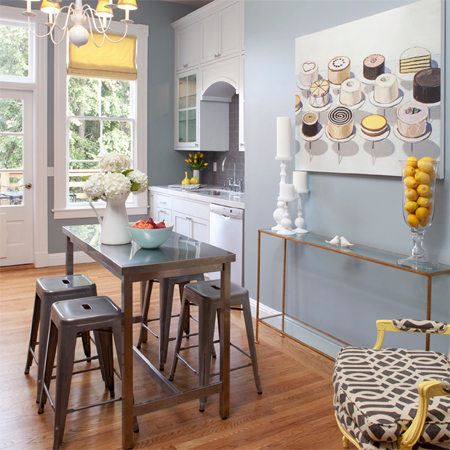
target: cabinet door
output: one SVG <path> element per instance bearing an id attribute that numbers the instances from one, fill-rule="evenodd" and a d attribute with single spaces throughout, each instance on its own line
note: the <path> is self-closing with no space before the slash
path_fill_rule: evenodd
<path id="1" fill-rule="evenodd" d="M 219 17 L 218 13 L 215 13 L 201 20 L 201 55 L 200 62 L 203 63 L 216 59 L 219 55 Z"/>
<path id="2" fill-rule="evenodd" d="M 245 69 L 244 60 L 244 56 L 241 56 L 240 59 L 239 96 L 239 151 L 245 151 L 245 75 L 244 71 Z"/>
<path id="3" fill-rule="evenodd" d="M 156 207 L 155 212 L 156 213 L 154 218 L 153 218 L 155 222 L 160 222 L 164 219 L 166 223 L 172 223 L 172 211 L 169 209 L 162 208 L 158 207 Z"/>
<path id="4" fill-rule="evenodd" d="M 195 217 L 191 217 L 191 227 L 192 233 L 191 237 L 197 240 L 202 242 L 209 243 L 209 220 L 207 220 Z"/>
<path id="5" fill-rule="evenodd" d="M 188 69 L 198 64 L 199 60 L 198 56 L 199 50 L 199 35 L 198 28 L 199 30 L 198 22 L 192 25 L 177 31 L 176 34 L 176 70 L 179 71 Z"/>
<path id="6" fill-rule="evenodd" d="M 176 107 L 175 146 L 176 149 L 194 149 L 198 147 L 198 139 L 197 141 L 198 130 L 197 115 L 198 117 L 197 86 L 197 72 L 189 74 L 179 75 L 177 79 L 177 103 Z"/>
<path id="7" fill-rule="evenodd" d="M 192 237 L 192 233 L 191 218 L 185 214 L 177 212 L 173 212 L 174 226 L 174 231 L 188 237 Z"/>
<path id="8" fill-rule="evenodd" d="M 241 47 L 240 28 L 240 3 L 236 3 L 228 7 L 219 12 L 219 57 L 222 57 L 234 54 L 239 52 Z"/>

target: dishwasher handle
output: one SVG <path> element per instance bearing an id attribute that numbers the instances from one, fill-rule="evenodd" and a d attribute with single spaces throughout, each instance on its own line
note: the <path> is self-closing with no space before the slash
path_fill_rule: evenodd
<path id="1" fill-rule="evenodd" d="M 210 213 L 219 215 L 225 219 L 232 219 L 243 220 L 244 216 L 244 210 L 239 208 L 230 207 L 221 205 L 214 204 L 210 204 Z"/>

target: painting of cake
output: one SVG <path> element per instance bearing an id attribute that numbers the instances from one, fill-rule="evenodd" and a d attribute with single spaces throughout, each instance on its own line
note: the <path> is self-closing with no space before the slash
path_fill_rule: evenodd
<path id="1" fill-rule="evenodd" d="M 319 108 L 327 105 L 329 101 L 329 92 L 330 86 L 328 81 L 324 79 L 319 79 L 313 83 L 310 89 L 310 93 L 309 100 L 311 106 Z"/>
<path id="2" fill-rule="evenodd" d="M 338 140 L 346 139 L 352 134 L 353 130 L 353 114 L 351 110 L 346 107 L 339 106 L 332 109 L 328 114 L 328 133 L 331 138 Z"/>
<path id="3" fill-rule="evenodd" d="M 406 50 L 401 54 L 400 58 L 399 69 L 399 73 L 403 74 L 410 73 L 414 73 L 420 70 L 432 67 L 431 66 L 431 53 L 424 48 L 420 47 L 413 47 Z"/>
<path id="4" fill-rule="evenodd" d="M 335 57 L 329 62 L 328 67 L 328 78 L 329 82 L 336 85 L 340 85 L 345 80 L 350 77 L 350 64 L 351 62 L 349 58 L 344 56 L 338 56 L 340 57 Z"/>
<path id="5" fill-rule="evenodd" d="M 418 138 L 425 134 L 427 126 L 427 120 L 429 112 L 428 107 L 423 104 L 411 101 L 399 106 L 397 110 L 397 127 L 400 134 L 407 138 Z"/>
<path id="6" fill-rule="evenodd" d="M 362 100 L 361 86 L 361 82 L 356 78 L 350 78 L 342 82 L 339 96 L 339 100 L 342 105 L 349 106 L 353 106 L 361 102 Z"/>
<path id="7" fill-rule="evenodd" d="M 299 75 L 299 83 L 304 87 L 309 88 L 318 78 L 318 65 L 313 61 L 307 61 L 302 64 L 300 68 Z"/>
<path id="8" fill-rule="evenodd" d="M 302 122 L 302 132 L 305 136 L 310 137 L 312 137 L 318 134 L 319 129 L 318 128 L 318 119 L 319 119 L 318 115 L 314 112 L 308 112 L 303 115 Z"/>
<path id="9" fill-rule="evenodd" d="M 368 80 L 374 80 L 380 75 L 385 72 L 385 56 L 378 54 L 372 54 L 365 58 L 363 62 L 363 76 Z"/>
<path id="10" fill-rule="evenodd" d="M 295 112 L 299 111 L 300 110 L 301 100 L 300 96 L 296 94 L 295 97 Z"/>
<path id="11" fill-rule="evenodd" d="M 391 73 L 384 73 L 376 78 L 374 87 L 373 96 L 374 101 L 380 104 L 389 104 L 393 102 L 398 98 L 399 94 L 398 83 L 396 75 Z"/>
<path id="12" fill-rule="evenodd" d="M 361 124 L 361 132 L 370 137 L 375 137 L 379 136 L 383 134 L 387 131 L 387 119 L 383 116 L 377 114 L 373 114 L 367 116 L 362 119 Z"/>
<path id="13" fill-rule="evenodd" d="M 439 102 L 441 98 L 441 72 L 440 68 L 431 68 L 427 69 L 421 70 L 415 74 L 413 81 L 413 98 L 419 102 L 424 103 L 431 104 Z"/>

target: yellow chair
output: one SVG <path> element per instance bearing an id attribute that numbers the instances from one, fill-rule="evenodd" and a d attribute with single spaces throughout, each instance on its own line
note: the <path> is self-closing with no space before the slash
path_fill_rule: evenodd
<path id="1" fill-rule="evenodd" d="M 361 450 L 369 450 L 450 449 L 450 360 L 446 355 L 432 351 L 391 348 L 381 349 L 386 331 L 428 333 L 450 335 L 450 325 L 440 322 L 403 319 L 399 320 L 377 320 L 377 341 L 373 349 L 360 348 L 351 346 L 342 348 L 337 357 L 333 371 L 334 405 L 337 423 L 343 435 L 343 446 L 348 449 L 350 442 Z"/>

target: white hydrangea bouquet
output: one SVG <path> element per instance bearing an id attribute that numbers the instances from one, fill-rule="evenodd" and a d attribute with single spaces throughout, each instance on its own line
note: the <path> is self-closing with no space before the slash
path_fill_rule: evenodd
<path id="1" fill-rule="evenodd" d="M 131 159 L 126 155 L 115 152 L 102 154 L 98 157 L 100 172 L 89 177 L 83 186 L 83 191 L 87 197 L 93 200 L 101 199 L 105 201 L 111 199 L 120 197 L 131 192 L 136 195 L 145 192 L 149 185 L 147 175 L 137 170 L 131 169 Z"/>

